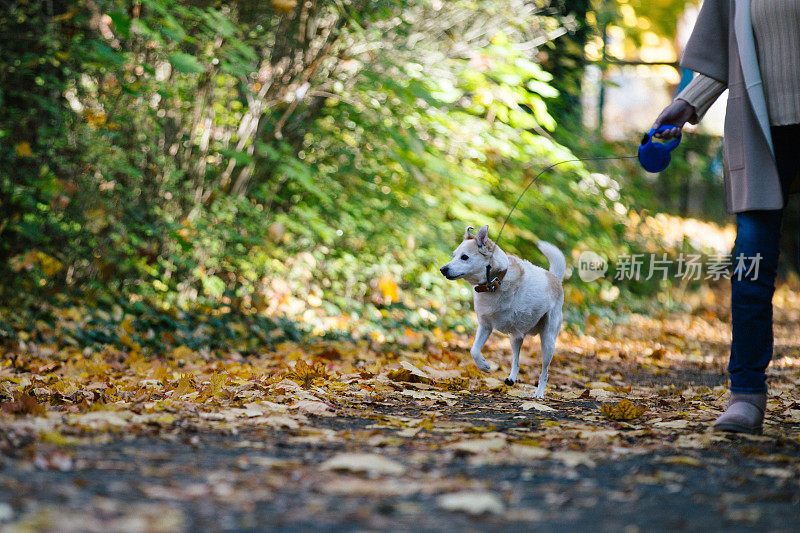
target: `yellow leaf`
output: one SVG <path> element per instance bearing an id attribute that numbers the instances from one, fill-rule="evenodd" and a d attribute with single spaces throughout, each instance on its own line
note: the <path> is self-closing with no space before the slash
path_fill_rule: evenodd
<path id="1" fill-rule="evenodd" d="M 384 298 L 388 303 L 397 302 L 399 299 L 399 287 L 393 279 L 386 274 L 384 274 L 379 280 L 378 285 Z"/>
<path id="2" fill-rule="evenodd" d="M 51 276 L 55 274 L 60 271 L 63 267 L 62 263 L 56 259 L 42 252 L 37 252 L 37 259 L 42 270 L 47 277 Z"/>
<path id="3" fill-rule="evenodd" d="M 314 381 L 318 379 L 328 380 L 330 376 L 325 369 L 323 364 L 320 363 L 310 366 L 302 360 L 298 360 L 292 372 L 286 372 L 285 377 L 307 388 L 313 385 Z"/>
<path id="4" fill-rule="evenodd" d="M 33 154 L 30 143 L 26 141 L 20 143 L 15 146 L 15 150 L 16 154 L 20 157 L 31 157 Z"/>
<path id="5" fill-rule="evenodd" d="M 173 423 L 176 419 L 175 415 L 169 414 L 164 414 L 154 419 L 153 421 L 161 425 L 169 425 Z"/>
<path id="6" fill-rule="evenodd" d="M 176 387 L 174 391 L 174 397 L 179 397 L 189 393 L 194 392 L 194 387 L 190 379 L 189 375 L 185 374 L 181 374 Z"/>
<path id="7" fill-rule="evenodd" d="M 448 390 L 455 391 L 460 391 L 469 388 L 469 378 L 459 377 L 455 377 L 449 379 L 443 380 L 438 382 L 438 385 Z"/>
<path id="8" fill-rule="evenodd" d="M 672 456 L 662 459 L 660 462 L 668 464 L 677 464 L 695 467 L 701 467 L 702 463 L 697 459 L 692 457 L 686 456 Z"/>
<path id="9" fill-rule="evenodd" d="M 163 365 L 156 363 L 152 368 L 152 374 L 153 378 L 164 383 L 167 378 L 168 374 L 168 369 Z"/>
<path id="10" fill-rule="evenodd" d="M 281 14 L 290 14 L 294 9 L 297 5 L 297 0 L 271 0 L 272 7 L 277 12 Z"/>
<path id="11" fill-rule="evenodd" d="M 107 116 L 105 112 L 86 109 L 84 112 L 84 117 L 89 125 L 93 129 L 97 129 L 105 124 L 107 120 Z"/>
<path id="12" fill-rule="evenodd" d="M 424 429 L 428 431 L 432 431 L 435 423 L 436 413 L 433 413 L 430 417 L 422 420 L 419 424 L 419 428 Z"/>
<path id="13" fill-rule="evenodd" d="M 91 209 L 88 209 L 84 214 L 86 222 L 85 226 L 91 233 L 98 233 L 103 229 L 108 226 L 109 223 L 107 213 L 101 208 L 95 208 Z"/>
<path id="14" fill-rule="evenodd" d="M 62 434 L 57 430 L 50 430 L 52 431 L 47 431 L 40 434 L 39 437 L 42 442 L 54 444 L 58 446 L 67 446 L 74 443 L 69 439 Z"/>
<path id="15" fill-rule="evenodd" d="M 566 294 L 565 299 L 570 303 L 577 305 L 582 305 L 584 301 L 584 294 L 579 290 L 573 289 L 564 290 Z"/>
<path id="16" fill-rule="evenodd" d="M 216 374 L 211 377 L 211 389 L 214 394 L 221 392 L 223 388 L 227 381 L 227 376 L 221 373 L 220 374 Z"/>
<path id="17" fill-rule="evenodd" d="M 71 19 L 75 17 L 81 11 L 79 7 L 75 7 L 62 14 L 56 15 L 51 18 L 51 21 L 56 22 L 66 21 Z"/>
<path id="18" fill-rule="evenodd" d="M 638 406 L 627 400 L 623 400 L 615 405 L 603 403 L 600 410 L 602 415 L 606 418 L 612 420 L 632 420 L 638 418 L 646 411 L 646 407 L 642 406 Z"/>
<path id="19" fill-rule="evenodd" d="M 177 360 L 187 360 L 192 358 L 194 353 L 191 349 L 185 346 L 179 346 L 173 349 L 171 353 L 171 357 Z"/>
<path id="20" fill-rule="evenodd" d="M 120 324 L 120 326 L 123 330 L 128 333 L 133 333 L 135 329 L 133 325 L 134 315 L 126 315 Z"/>

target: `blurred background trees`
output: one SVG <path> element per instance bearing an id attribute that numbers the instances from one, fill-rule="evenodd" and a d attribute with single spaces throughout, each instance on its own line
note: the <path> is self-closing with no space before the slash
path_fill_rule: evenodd
<path id="1" fill-rule="evenodd" d="M 436 271 L 467 226 L 488 223 L 494 235 L 519 192 L 542 167 L 564 158 L 634 152 L 637 140 L 612 143 L 585 126 L 582 82 L 589 64 L 604 70 L 616 60 L 634 60 L 643 43 L 672 41 L 684 2 L 500 1 L 238 1 L 4 0 L 0 18 L 3 43 L 0 50 L 0 274 L 5 302 L 24 295 L 63 303 L 73 298 L 124 311 L 138 305 L 160 310 L 217 309 L 251 315 L 298 317 L 320 332 L 335 329 L 381 336 L 395 336 L 400 327 L 470 324 L 465 288 L 442 280 Z M 574 259 L 583 249 L 602 251 L 610 257 L 637 249 L 677 250 L 684 243 L 637 230 L 649 220 L 636 209 L 688 210 L 658 200 L 682 186 L 644 176 L 631 160 L 597 165 L 567 164 L 544 176 L 517 209 L 502 237 L 506 248 L 541 263 L 535 240 L 551 240 Z M 574 276 L 567 288 L 574 319 L 612 304 L 643 305 L 666 287 L 663 282 L 583 283 Z M 603 42 L 618 27 L 625 58 L 612 57 Z M 715 154 L 697 149 L 709 169 Z"/>

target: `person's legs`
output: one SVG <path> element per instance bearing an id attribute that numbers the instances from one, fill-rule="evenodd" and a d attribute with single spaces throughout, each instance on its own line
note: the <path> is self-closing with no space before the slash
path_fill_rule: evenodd
<path id="1" fill-rule="evenodd" d="M 773 350 L 772 299 L 778 263 L 781 225 L 783 209 L 771 211 L 752 211 L 737 214 L 737 233 L 733 256 L 734 271 L 731 280 L 732 338 L 729 369 L 731 384 L 731 395 L 726 412 L 717 419 L 714 427 L 719 430 L 760 433 L 765 412 L 767 391 L 765 371 L 771 360 Z M 800 168 L 800 124 L 771 128 L 776 161 L 784 195 L 784 206 L 790 187 Z"/>
<path id="2" fill-rule="evenodd" d="M 765 370 L 771 360 L 773 347 L 772 320 L 772 299 L 778 263 L 781 223 L 783 210 L 742 212 L 737 215 L 737 234 L 733 256 L 734 272 L 732 278 L 732 341 L 729 368 L 732 392 L 749 394 L 766 392 Z M 792 182 L 800 169 L 800 124 L 772 127 L 772 134 L 776 163 L 784 196 L 784 206 Z"/>
<path id="3" fill-rule="evenodd" d="M 772 299 L 778 263 L 782 210 L 745 212 L 737 214 L 737 234 L 733 255 L 734 270 L 731 280 L 732 340 L 729 367 L 732 392 L 749 394 L 766 392 L 765 371 L 771 359 L 773 347 L 772 312 Z"/>

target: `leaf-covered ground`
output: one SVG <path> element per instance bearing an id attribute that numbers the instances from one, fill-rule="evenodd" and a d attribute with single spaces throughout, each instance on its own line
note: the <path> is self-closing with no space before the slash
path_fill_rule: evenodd
<path id="1" fill-rule="evenodd" d="M 145 531 L 299 529 L 375 530 L 379 529 L 452 530 L 504 527 L 553 530 L 690 530 L 713 529 L 791 531 L 800 519 L 800 295 L 783 289 L 776 295 L 776 358 L 769 372 L 771 391 L 764 436 L 738 436 L 711 432 L 709 426 L 725 405 L 728 326 L 708 307 L 695 313 L 650 317 L 634 315 L 621 324 L 592 320 L 584 332 L 562 331 L 545 400 L 531 398 L 539 371 L 538 343 L 529 339 L 523 349 L 521 385 L 509 388 L 502 384 L 511 360 L 506 338 L 494 337 L 485 352 L 498 368 L 488 377 L 475 369 L 468 352 L 470 338 L 466 335 L 409 332 L 397 346 L 345 342 L 285 343 L 255 355 L 220 355 L 178 347 L 158 357 L 114 349 L 100 350 L 59 343 L 39 344 L 21 341 L 5 348 L 0 364 L 0 530 Z"/>

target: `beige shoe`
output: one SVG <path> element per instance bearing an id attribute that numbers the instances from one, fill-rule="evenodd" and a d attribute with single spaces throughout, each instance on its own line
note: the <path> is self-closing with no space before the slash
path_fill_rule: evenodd
<path id="1" fill-rule="evenodd" d="M 767 397 L 766 393 L 754 394 L 744 394 L 732 392 L 728 404 L 727 410 L 714 422 L 714 431 L 721 431 L 754 434 L 761 434 L 763 429 L 763 423 Z"/>

